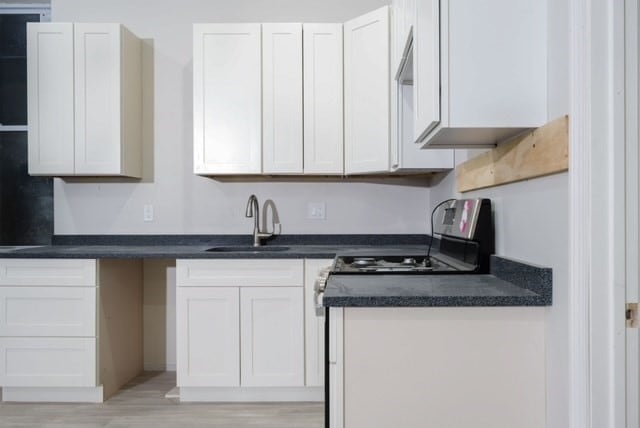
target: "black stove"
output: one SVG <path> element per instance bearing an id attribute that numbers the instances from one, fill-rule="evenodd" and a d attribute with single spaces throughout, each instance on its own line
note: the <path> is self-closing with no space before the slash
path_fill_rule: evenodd
<path id="1" fill-rule="evenodd" d="M 364 253 L 353 256 L 337 256 L 329 274 L 439 274 L 462 273 L 488 273 L 490 256 L 494 251 L 494 234 L 490 199 L 465 199 L 463 200 L 451 200 L 443 202 L 437 206 L 433 213 L 433 234 L 440 235 L 437 246 L 431 255 L 431 248 L 425 254 L 389 255 L 375 255 Z"/>

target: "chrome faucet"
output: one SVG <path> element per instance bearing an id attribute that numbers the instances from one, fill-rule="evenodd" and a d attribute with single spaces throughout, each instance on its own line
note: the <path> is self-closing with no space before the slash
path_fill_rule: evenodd
<path id="1" fill-rule="evenodd" d="M 273 234 L 271 233 L 261 232 L 259 226 L 259 204 L 256 196 L 252 194 L 249 198 L 248 201 L 245 215 L 247 218 L 252 217 L 254 218 L 253 241 L 253 246 L 256 247 L 261 245 L 261 239 L 270 238 Z"/>

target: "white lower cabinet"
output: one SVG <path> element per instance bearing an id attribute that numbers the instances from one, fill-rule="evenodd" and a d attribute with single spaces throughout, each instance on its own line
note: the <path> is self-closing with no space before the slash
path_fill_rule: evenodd
<path id="1" fill-rule="evenodd" d="M 2 337 L 0 341 L 0 384 L 4 387 L 91 387 L 96 386 L 96 338 L 42 337 L 38 338 L 12 337 Z"/>
<path id="2" fill-rule="evenodd" d="M 142 263 L 136 260 L 12 259 L 0 259 L 0 383 L 3 401 L 101 402 L 142 371 Z"/>
<path id="3" fill-rule="evenodd" d="M 305 384 L 305 332 L 304 261 L 300 259 L 258 260 L 177 260 L 177 383 L 182 401 L 322 401 L 322 390 L 316 382 L 312 385 Z"/>
<path id="4" fill-rule="evenodd" d="M 303 287 L 242 287 L 240 291 L 241 335 L 241 385 L 246 386 L 304 386 L 304 338 Z"/>
<path id="5" fill-rule="evenodd" d="M 239 289 L 234 287 L 177 287 L 177 384 L 181 386 L 240 386 L 239 309 Z"/>

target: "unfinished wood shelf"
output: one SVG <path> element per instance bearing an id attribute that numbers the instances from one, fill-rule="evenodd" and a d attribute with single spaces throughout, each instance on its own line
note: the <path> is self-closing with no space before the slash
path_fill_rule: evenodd
<path id="1" fill-rule="evenodd" d="M 495 148 L 463 163 L 457 167 L 457 190 L 461 193 L 483 188 L 491 187 L 562 172 L 568 170 L 568 115 L 552 121 L 537 129 L 500 144 Z"/>

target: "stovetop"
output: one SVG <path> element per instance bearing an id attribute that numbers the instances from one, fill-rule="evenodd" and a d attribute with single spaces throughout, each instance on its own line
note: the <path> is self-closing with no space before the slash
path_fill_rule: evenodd
<path id="1" fill-rule="evenodd" d="M 467 266 L 463 267 L 450 264 L 435 256 L 416 255 L 400 256 L 376 256 L 338 256 L 331 270 L 332 274 L 389 274 L 393 273 L 410 274 L 430 274 L 463 273 L 475 270 L 473 266 Z"/>

